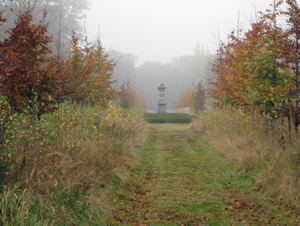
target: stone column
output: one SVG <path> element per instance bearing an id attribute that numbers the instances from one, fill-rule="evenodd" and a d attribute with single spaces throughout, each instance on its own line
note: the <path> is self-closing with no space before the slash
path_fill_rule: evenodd
<path id="1" fill-rule="evenodd" d="M 165 96 L 164 92 L 166 88 L 162 83 L 158 88 L 159 92 L 159 94 L 160 98 L 158 104 L 158 113 L 166 113 L 167 111 L 166 106 L 166 102 L 164 98 L 164 94 Z"/>

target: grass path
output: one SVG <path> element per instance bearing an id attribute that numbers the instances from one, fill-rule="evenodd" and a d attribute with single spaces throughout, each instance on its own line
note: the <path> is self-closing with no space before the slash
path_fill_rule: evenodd
<path id="1" fill-rule="evenodd" d="M 239 178 L 236 169 L 202 142 L 197 134 L 193 133 L 189 125 L 175 124 L 148 124 L 148 136 L 141 153 L 141 164 L 136 168 L 132 170 L 132 174 L 123 191 L 115 200 L 115 206 L 112 212 L 112 216 L 108 221 L 108 225 L 299 225 L 299 212 L 281 206 L 265 196 L 252 186 L 250 178 Z"/>

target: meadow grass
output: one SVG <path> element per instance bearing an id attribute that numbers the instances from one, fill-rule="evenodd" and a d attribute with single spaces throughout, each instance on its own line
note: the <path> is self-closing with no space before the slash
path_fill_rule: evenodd
<path id="1" fill-rule="evenodd" d="M 14 115 L 6 131 L 6 141 L 2 149 L 0 158 L 2 174 L 5 179 L 1 181 L 0 196 L 0 225 L 102 225 L 110 208 L 110 198 L 126 179 L 130 167 L 138 162 L 138 155 L 136 151 L 143 139 L 144 123 L 143 111 L 137 109 L 129 110 L 124 110 L 111 105 L 106 110 L 99 106 L 89 106 L 81 107 L 75 104 L 66 103 L 59 106 L 57 111 L 43 115 L 40 120 L 33 120 L 29 115 Z"/>
<path id="2" fill-rule="evenodd" d="M 192 127 L 198 133 L 202 134 L 206 142 L 216 150 L 232 162 L 239 170 L 241 177 L 251 177 L 257 186 L 259 186 L 261 192 L 266 192 L 283 204 L 295 207 L 300 207 L 300 157 L 299 152 L 300 140 L 295 138 L 291 143 L 289 140 L 289 135 L 286 131 L 287 126 L 285 125 L 283 120 L 274 121 L 272 125 L 266 126 L 265 119 L 254 112 L 250 114 L 246 114 L 243 109 L 227 107 L 221 109 L 215 109 L 201 113 L 199 117 L 193 121 Z"/>

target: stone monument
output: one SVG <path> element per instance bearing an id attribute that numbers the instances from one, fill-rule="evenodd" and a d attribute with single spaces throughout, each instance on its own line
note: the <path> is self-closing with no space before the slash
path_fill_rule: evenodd
<path id="1" fill-rule="evenodd" d="M 159 92 L 160 100 L 159 98 L 158 107 L 158 113 L 164 113 L 168 112 L 166 110 L 166 102 L 164 98 L 164 94 L 165 96 L 164 92 L 166 88 L 162 83 L 158 88 Z"/>

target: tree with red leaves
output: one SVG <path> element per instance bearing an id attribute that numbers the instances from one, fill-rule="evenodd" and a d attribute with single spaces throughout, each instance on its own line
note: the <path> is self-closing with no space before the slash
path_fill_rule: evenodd
<path id="1" fill-rule="evenodd" d="M 18 21 L 15 21 L 15 27 L 7 31 L 8 37 L 3 40 L 5 41 L 0 42 L 0 93 L 5 96 L 7 96 L 10 105 L 14 111 L 21 111 L 25 109 L 32 111 L 35 113 L 43 113 L 51 110 L 51 105 L 53 102 L 52 97 L 60 88 L 60 82 L 61 76 L 60 69 L 57 58 L 50 56 L 51 51 L 48 46 L 51 41 L 51 39 L 45 35 L 46 31 L 45 27 L 40 25 L 32 24 L 32 17 L 29 12 L 18 16 Z"/>
<path id="2" fill-rule="evenodd" d="M 195 98 L 194 96 L 195 100 L 194 102 L 195 104 L 194 109 L 195 113 L 199 113 L 197 112 L 205 110 L 205 101 L 206 99 L 204 85 L 203 87 L 202 81 L 198 83 L 196 87 L 195 94 Z"/>

